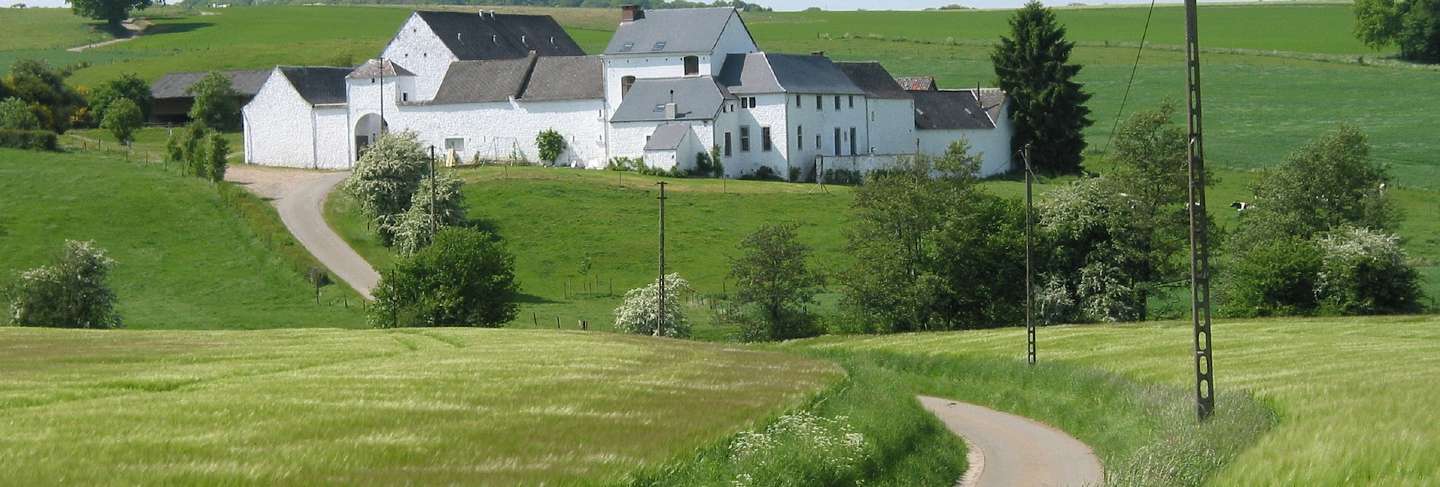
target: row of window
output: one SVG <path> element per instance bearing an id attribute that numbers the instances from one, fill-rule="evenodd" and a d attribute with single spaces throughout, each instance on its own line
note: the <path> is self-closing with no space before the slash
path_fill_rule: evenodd
<path id="1" fill-rule="evenodd" d="M 854 109 L 855 103 L 855 95 L 846 95 L 843 97 L 840 95 L 833 95 L 833 102 L 834 110 L 842 110 L 842 98 L 848 98 L 848 108 Z M 815 108 L 819 111 L 824 111 L 824 95 L 815 95 Z M 795 95 L 795 100 L 796 108 L 803 108 L 804 95 Z"/>
<path id="2" fill-rule="evenodd" d="M 741 152 L 751 152 L 751 134 L 749 126 L 740 126 L 739 131 L 739 143 Z M 838 156 L 842 155 L 843 142 L 842 138 L 846 135 L 842 128 L 836 127 L 833 131 L 833 155 Z M 849 127 L 848 132 L 848 147 L 850 155 L 856 155 L 858 144 L 858 131 L 856 127 Z M 761 127 L 762 151 L 769 152 L 773 150 L 773 145 L 770 127 Z M 727 131 L 723 136 L 723 152 L 726 157 L 732 156 L 732 133 Z M 796 126 L 796 133 L 797 150 L 805 150 L 804 126 Z M 814 138 L 814 149 L 823 149 L 822 135 L 816 134 Z"/>

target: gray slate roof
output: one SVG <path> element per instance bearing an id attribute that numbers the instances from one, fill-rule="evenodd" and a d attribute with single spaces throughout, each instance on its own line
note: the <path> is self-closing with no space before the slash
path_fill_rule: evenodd
<path id="1" fill-rule="evenodd" d="M 677 120 L 709 120 L 714 118 L 725 99 L 734 97 L 729 95 L 711 77 L 688 77 L 684 78 L 645 79 L 637 80 L 613 115 L 611 121 L 618 122 L 655 121 L 665 120 L 663 106 L 671 100 L 671 91 L 675 92 L 673 98 L 677 104 Z"/>
<path id="2" fill-rule="evenodd" d="M 981 94 L 978 98 L 975 90 L 939 90 L 935 91 L 913 91 L 909 92 L 915 99 L 915 121 L 917 129 L 995 129 L 994 117 L 999 115 L 1000 103 L 987 107 L 982 106 L 982 100 L 987 99 L 994 102 L 992 95 Z M 989 90 L 999 97 L 999 101 L 1003 102 L 1003 93 L 998 90 Z"/>
<path id="3" fill-rule="evenodd" d="M 460 60 L 482 60 L 523 58 L 533 51 L 540 55 L 571 56 L 585 55 L 583 51 L 558 23 L 551 16 L 487 13 L 424 11 L 415 12 Z"/>
<path id="4" fill-rule="evenodd" d="M 355 69 L 346 77 L 355 79 L 364 78 L 373 78 L 383 76 L 389 77 L 398 76 L 416 76 L 411 72 L 389 59 L 384 60 L 383 65 L 379 60 L 371 59 Z"/>
<path id="5" fill-rule="evenodd" d="M 451 63 L 434 98 L 417 104 L 449 104 L 499 102 L 513 98 L 529 101 L 547 101 L 603 98 L 603 67 L 598 56 L 531 56 L 523 58 L 494 60 L 460 61 Z"/>
<path id="6" fill-rule="evenodd" d="M 647 141 L 644 150 L 649 151 L 672 150 L 677 150 L 686 136 L 693 133 L 690 126 L 685 124 L 662 124 L 656 128 Z"/>
<path id="7" fill-rule="evenodd" d="M 152 97 L 158 99 L 189 98 L 193 96 L 186 91 L 195 83 L 206 76 L 209 72 L 179 72 L 166 74 L 151 84 Z M 253 97 L 258 91 L 270 74 L 271 69 L 259 70 L 221 71 L 222 74 L 230 78 L 233 89 L 243 96 Z"/>
<path id="8" fill-rule="evenodd" d="M 759 52 L 746 54 L 731 54 L 726 57 L 718 81 L 733 94 L 772 93 L 861 94 L 865 93 L 834 63 L 824 56 L 781 54 Z"/>
<path id="9" fill-rule="evenodd" d="M 878 99 L 911 99 L 910 94 L 903 90 L 897 82 L 885 68 L 879 62 L 841 62 L 836 64 L 849 78 L 852 82 L 862 89 L 869 98 Z"/>
<path id="10" fill-rule="evenodd" d="M 353 69 L 349 67 L 285 67 L 281 66 L 280 71 L 305 100 L 312 105 L 333 104 L 347 104 L 345 78 Z"/>
<path id="11" fill-rule="evenodd" d="M 513 97 L 521 97 L 536 57 L 532 55 L 523 58 L 513 59 L 466 61 L 459 61 L 451 63 L 433 99 L 425 103 L 438 104 L 472 103 L 505 101 Z"/>
<path id="12" fill-rule="evenodd" d="M 904 77 L 896 78 L 897 83 L 905 90 L 910 91 L 934 91 L 939 88 L 933 76 L 913 76 L 911 77 Z"/>
<path id="13" fill-rule="evenodd" d="M 731 7 L 716 8 L 665 9 L 643 11 L 643 17 L 634 21 L 621 23 L 613 35 L 604 54 L 657 53 L 689 53 L 712 52 L 734 11 Z M 741 17 L 734 15 L 737 20 Z"/>
<path id="14" fill-rule="evenodd" d="M 530 79 L 521 98 L 531 101 L 589 99 L 600 99 L 604 97 L 603 76 L 603 66 L 599 56 L 547 56 L 538 58 L 534 65 Z"/>

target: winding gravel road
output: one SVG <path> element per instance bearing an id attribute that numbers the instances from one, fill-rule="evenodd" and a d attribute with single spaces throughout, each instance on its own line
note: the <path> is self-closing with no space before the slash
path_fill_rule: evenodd
<path id="1" fill-rule="evenodd" d="M 348 284 L 366 299 L 373 299 L 371 292 L 379 282 L 379 276 L 372 266 L 350 247 L 326 222 L 323 215 L 324 203 L 328 194 L 348 176 L 349 172 L 326 172 L 260 167 L 248 165 L 232 165 L 227 169 L 226 180 L 245 186 L 247 190 L 273 202 L 284 224 L 301 244 L 337 277 Z"/>
<path id="2" fill-rule="evenodd" d="M 939 418 L 951 432 L 964 438 L 969 448 L 969 470 L 956 484 L 963 487 L 1080 486 L 1101 486 L 1105 479 L 1101 464 L 1090 448 L 1062 431 L 1030 419 L 971 404 L 933 397 L 918 396 L 921 405 Z"/>

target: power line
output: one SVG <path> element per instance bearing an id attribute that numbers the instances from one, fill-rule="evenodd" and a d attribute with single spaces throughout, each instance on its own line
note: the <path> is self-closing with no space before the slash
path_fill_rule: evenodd
<path id="1" fill-rule="evenodd" d="M 1144 49 L 1146 40 L 1148 36 L 1148 32 L 1156 1 L 1152 0 L 1149 8 L 1137 51 L 1135 59 L 1122 99 L 1119 110 L 1116 115 L 1112 129 L 1108 137 L 1102 154 L 1108 154 L 1108 150 L 1117 130 L 1122 117 L 1138 70 L 1138 66 Z"/>

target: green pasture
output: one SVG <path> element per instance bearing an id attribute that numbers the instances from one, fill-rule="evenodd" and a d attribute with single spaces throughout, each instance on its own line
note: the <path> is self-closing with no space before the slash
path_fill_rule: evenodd
<path id="1" fill-rule="evenodd" d="M 126 326 L 133 328 L 218 328 L 352 327 L 364 324 L 356 296 L 342 286 L 326 286 L 317 305 L 314 288 L 305 279 L 304 271 L 314 260 L 287 234 L 271 206 L 228 184 L 218 186 L 195 178 L 177 176 L 173 169 L 157 164 L 127 163 L 121 156 L 90 153 L 50 153 L 0 149 L 0 224 L 0 282 L 9 282 L 17 272 L 43 264 L 59 252 L 65 239 L 94 240 L 117 261 L 112 280 Z"/>
<path id="2" fill-rule="evenodd" d="M 1222 425 L 1234 419 L 1226 416 L 1254 414 L 1251 408 L 1226 397 L 1243 392 L 1252 395 L 1276 413 L 1276 425 L 1209 481 L 1215 485 L 1427 485 L 1440 476 L 1440 412 L 1433 407 L 1440 395 L 1433 383 L 1440 366 L 1440 319 L 1433 317 L 1380 317 L 1372 318 L 1290 319 L 1215 322 L 1214 329 L 1217 419 Z M 1038 345 L 1040 364 L 1108 370 L 1132 381 L 1189 389 L 1193 379 L 1192 337 L 1188 323 L 1045 327 L 1039 330 Z M 783 348 L 840 354 L 889 353 L 942 360 L 1007 360 L 1017 365 L 1024 361 L 1025 330 L 1011 329 L 866 337 L 828 337 L 788 344 Z M 1067 396 L 1080 404 L 1104 398 L 1097 395 L 1068 396 L 1074 392 L 1062 385 L 1028 384 L 1021 380 L 1010 382 L 1022 391 L 1001 389 L 948 396 L 1023 414 L 1059 427 L 1104 452 L 1114 440 L 1095 424 L 1116 419 L 1075 414 L 1063 408 L 1036 407 L 1050 396 Z M 1166 455 L 1165 446 L 1143 454 Z M 1188 393 L 1171 399 L 1181 405 Z"/>
<path id="3" fill-rule="evenodd" d="M 204 331 L 78 331 L 0 328 L 0 407 L 6 418 L 6 434 L 0 436 L 0 464 L 8 483 L 28 485 L 65 481 L 82 484 L 293 485 L 338 484 L 451 484 L 484 481 L 507 485 L 615 484 L 637 469 L 683 459 L 688 452 L 804 402 L 841 376 L 834 365 L 801 357 L 681 341 L 574 332 L 449 329 L 389 331 L 285 330 L 242 332 Z"/>

